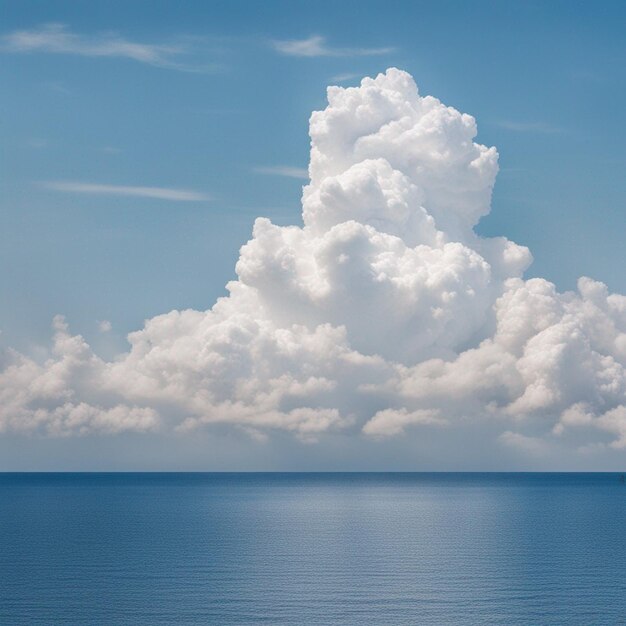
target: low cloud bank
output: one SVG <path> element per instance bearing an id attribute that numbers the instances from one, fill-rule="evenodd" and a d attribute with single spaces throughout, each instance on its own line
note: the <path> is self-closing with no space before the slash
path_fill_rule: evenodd
<path id="1" fill-rule="evenodd" d="M 190 430 L 205 424 L 227 423 L 263 440 L 271 429 L 284 429 L 309 442 L 339 430 L 357 437 L 389 437 L 420 429 L 455 429 L 455 424 L 488 418 L 502 423 L 500 443 L 537 455 L 576 431 L 572 441 L 626 448 L 626 296 L 610 294 L 604 284 L 581 277 L 577 292 L 559 293 L 551 282 L 538 278 L 524 281 L 523 274 L 532 259 L 529 250 L 504 238 L 479 238 L 472 229 L 488 211 L 498 167 L 498 151 L 475 143 L 476 121 L 432 97 L 422 97 L 410 75 L 393 68 L 353 88 L 329 87 L 327 109 L 311 114 L 310 182 L 303 188 L 303 227 L 281 227 L 262 217 L 255 221 L 252 239 L 242 247 L 236 270 L 239 279 L 228 284 L 229 297 L 221 298 L 209 311 L 173 311 L 146 321 L 144 328 L 129 335 L 130 350 L 112 362 L 100 359 L 80 336 L 72 336 L 62 318 L 57 318 L 51 358 L 41 364 L 15 351 L 4 355 L 0 377 L 0 429 L 66 435 L 97 432 Z M 533 435 L 523 433 L 526 423 L 533 423 Z"/>

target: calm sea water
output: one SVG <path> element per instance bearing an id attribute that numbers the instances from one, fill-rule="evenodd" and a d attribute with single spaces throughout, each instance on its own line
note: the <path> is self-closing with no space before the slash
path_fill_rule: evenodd
<path id="1" fill-rule="evenodd" d="M 613 474 L 0 474 L 0 623 L 5 624 L 475 624 L 626 624 L 626 484 Z"/>

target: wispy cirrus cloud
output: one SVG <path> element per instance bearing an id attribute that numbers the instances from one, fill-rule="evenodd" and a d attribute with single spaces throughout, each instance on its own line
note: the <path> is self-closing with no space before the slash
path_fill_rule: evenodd
<path id="1" fill-rule="evenodd" d="M 396 49 L 392 47 L 368 48 L 338 48 L 327 45 L 325 37 L 317 35 L 313 35 L 305 39 L 277 40 L 273 40 L 272 45 L 275 50 L 284 55 L 306 57 L 339 57 L 386 55 L 392 52 Z"/>
<path id="2" fill-rule="evenodd" d="M 129 186 L 79 182 L 73 181 L 46 181 L 41 184 L 44 188 L 61 192 L 83 194 L 124 196 L 176 201 L 205 201 L 210 200 L 210 196 L 202 192 L 175 188 L 152 187 L 146 186 Z"/>
<path id="3" fill-rule="evenodd" d="M 124 151 L 122 149 L 114 146 L 105 146 L 100 150 L 105 153 L 112 155 L 120 154 Z"/>
<path id="4" fill-rule="evenodd" d="M 212 66 L 199 66 L 186 63 L 185 59 L 192 51 L 187 43 L 182 42 L 167 44 L 142 43 L 129 40 L 114 32 L 107 32 L 90 35 L 84 35 L 73 32 L 63 23 L 49 23 L 32 29 L 18 30 L 0 36 L 0 50 L 13 53 L 46 53 L 76 55 L 90 57 L 124 58 L 154 66 L 184 71 L 199 72 L 212 70 Z"/>
<path id="5" fill-rule="evenodd" d="M 362 75 L 359 73 L 343 73 L 341 74 L 337 74 L 331 77 L 330 81 L 334 82 L 341 83 L 354 80 L 355 79 L 361 79 Z"/>
<path id="6" fill-rule="evenodd" d="M 304 168 L 289 166 L 261 166 L 253 168 L 254 172 L 267 175 L 274 175 L 292 178 L 303 179 L 308 179 L 308 170 Z"/>

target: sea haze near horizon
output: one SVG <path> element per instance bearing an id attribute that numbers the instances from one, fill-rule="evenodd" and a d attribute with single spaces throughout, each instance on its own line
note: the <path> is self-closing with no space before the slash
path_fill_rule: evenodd
<path id="1" fill-rule="evenodd" d="M 109 473 L 0 474 L 0 624 L 626 624 L 626 486 L 620 474 L 434 473 L 137 474 Z"/>

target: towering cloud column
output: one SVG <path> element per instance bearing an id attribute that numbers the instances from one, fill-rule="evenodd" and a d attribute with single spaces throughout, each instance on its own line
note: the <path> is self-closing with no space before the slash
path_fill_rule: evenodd
<path id="1" fill-rule="evenodd" d="M 491 418 L 502 421 L 503 443 L 529 443 L 517 430 L 532 416 L 536 437 L 565 442 L 570 429 L 583 429 L 590 439 L 626 447 L 626 297 L 608 294 L 606 286 L 583 277 L 577 293 L 559 294 L 547 280 L 521 278 L 532 259 L 528 250 L 503 238 L 480 239 L 472 228 L 488 212 L 498 166 L 497 150 L 475 143 L 476 121 L 430 96 L 422 97 L 409 74 L 391 69 L 352 88 L 329 87 L 327 108 L 311 115 L 310 183 L 303 190 L 303 227 L 279 227 L 262 217 L 256 220 L 251 241 L 244 245 L 236 267 L 238 279 L 228 285 L 229 294 L 206 312 L 174 311 L 147 321 L 143 329 L 128 336 L 132 349 L 113 363 L 99 360 L 80 337 L 71 337 L 61 320 L 57 322 L 54 355 L 42 365 L 15 353 L 1 375 L 0 426 L 5 429 L 42 429 L 52 433 L 188 428 L 204 423 L 229 423 L 261 438 L 270 429 L 286 429 L 309 441 L 338 428 L 357 437 L 399 435 L 408 428 L 448 426 Z"/>

